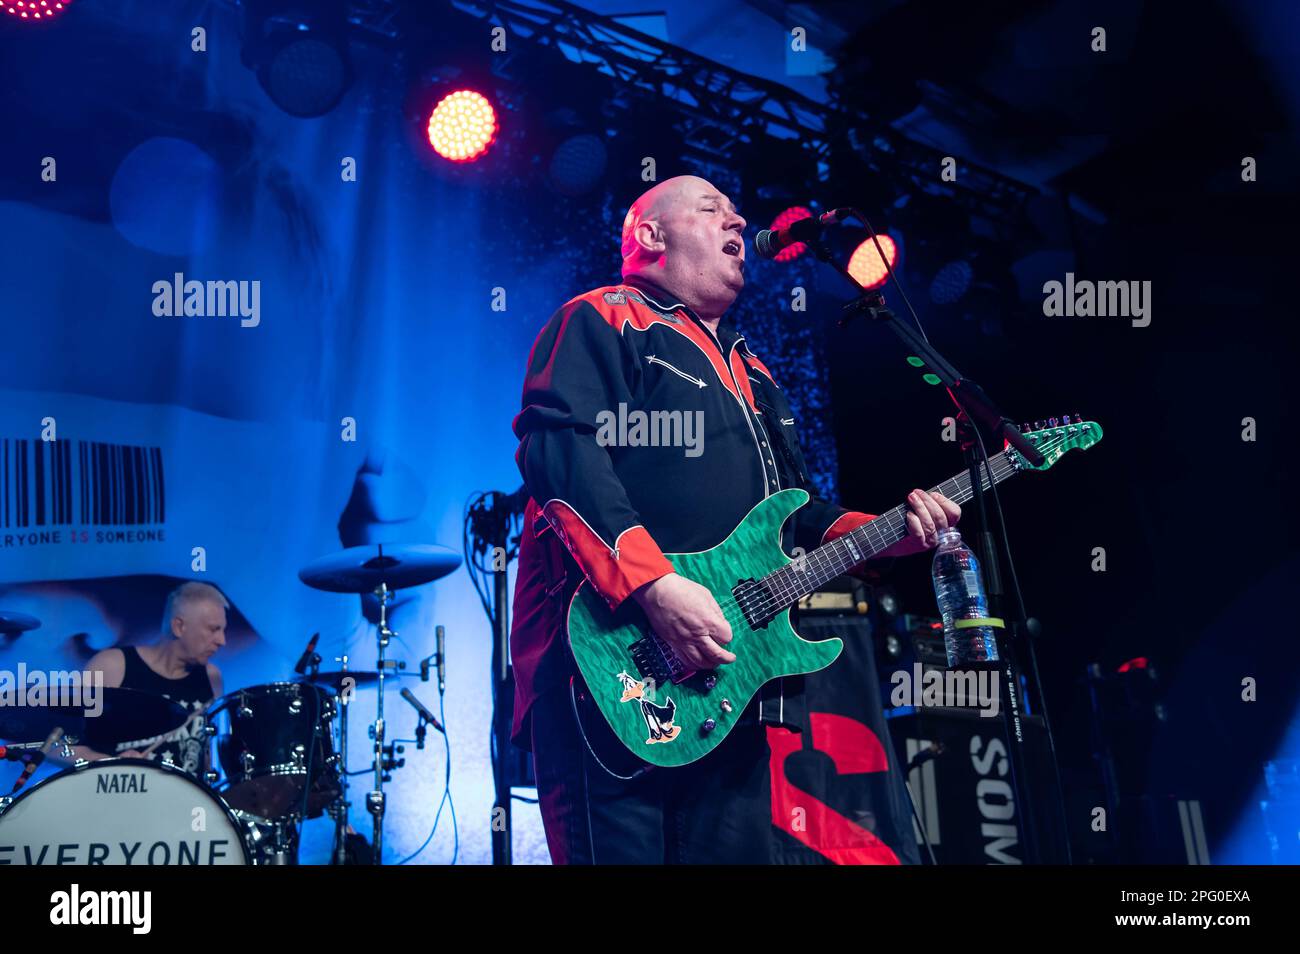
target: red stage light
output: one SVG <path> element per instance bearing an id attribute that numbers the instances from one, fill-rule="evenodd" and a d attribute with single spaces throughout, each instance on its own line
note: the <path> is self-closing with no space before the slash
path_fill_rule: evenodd
<path id="1" fill-rule="evenodd" d="M 869 237 L 859 245 L 852 254 L 847 268 L 850 273 L 865 289 L 872 289 L 883 285 L 886 280 L 888 272 L 873 241 Z M 879 234 L 878 239 L 891 269 L 897 265 L 897 245 L 888 234 Z"/>
<path id="2" fill-rule="evenodd" d="M 61 13 L 73 0 L 0 0 L 0 5 L 6 13 L 20 19 L 41 20 L 48 20 Z"/>
<path id="3" fill-rule="evenodd" d="M 795 206 L 786 209 L 777 215 L 770 226 L 770 230 L 786 229 L 795 222 L 813 217 L 811 210 L 802 206 Z M 785 262 L 793 260 L 807 251 L 807 243 L 797 242 L 782 249 L 774 256 L 774 261 Z"/>
<path id="4" fill-rule="evenodd" d="M 472 161 L 482 156 L 495 139 L 498 129 L 495 111 L 487 98 L 474 90 L 458 90 L 442 98 L 431 112 L 428 125 L 428 138 L 435 151 L 442 157 L 458 162 Z"/>

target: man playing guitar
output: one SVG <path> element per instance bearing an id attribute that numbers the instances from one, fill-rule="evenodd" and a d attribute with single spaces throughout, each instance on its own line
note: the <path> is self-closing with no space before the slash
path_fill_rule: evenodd
<path id="1" fill-rule="evenodd" d="M 796 679 L 775 681 L 749 706 L 735 730 L 711 753 L 694 764 L 623 779 L 604 772 L 580 732 L 569 691 L 575 667 L 564 642 L 568 602 L 584 577 L 613 609 L 630 599 L 643 609 L 651 628 L 683 660 L 701 671 L 732 664 L 731 627 L 710 590 L 673 572 L 663 554 L 704 551 L 721 542 L 760 500 L 786 487 L 808 488 L 790 405 L 768 371 L 723 317 L 744 285 L 744 219 L 713 184 L 692 175 L 665 180 L 639 197 L 628 211 L 622 230 L 623 283 L 591 290 L 563 305 L 542 329 L 530 356 L 515 433 L 521 441 L 516 458 L 530 494 L 517 576 L 511 649 L 516 682 L 514 741 L 533 750 L 542 814 L 552 858 L 557 863 L 767 863 L 772 835 L 765 724 L 798 724 Z M 916 489 L 908 496 L 908 537 L 881 554 L 891 558 L 934 548 L 939 530 L 958 521 L 961 508 L 943 496 Z M 786 526 L 786 548 L 812 549 L 873 519 L 869 514 L 848 511 L 815 497 Z M 630 421 L 635 411 L 651 422 L 698 421 L 702 430 L 689 448 L 626 428 L 606 427 L 614 415 Z"/>

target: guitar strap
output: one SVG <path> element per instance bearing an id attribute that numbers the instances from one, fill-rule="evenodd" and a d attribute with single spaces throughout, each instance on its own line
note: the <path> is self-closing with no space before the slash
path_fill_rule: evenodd
<path id="1" fill-rule="evenodd" d="M 798 733 L 802 732 L 807 720 L 803 675 L 778 678 L 760 688 L 752 705 L 756 709 L 754 715 L 760 725 L 778 726 Z M 757 388 L 753 388 L 755 402 L 766 421 L 769 438 L 785 465 L 787 473 L 794 476 L 798 486 L 810 492 L 811 482 L 786 438 L 779 411 L 760 397 Z M 788 539 L 782 543 L 793 545 L 793 528 L 787 525 L 786 532 Z M 797 607 L 792 607 L 792 616 L 797 613 Z"/>

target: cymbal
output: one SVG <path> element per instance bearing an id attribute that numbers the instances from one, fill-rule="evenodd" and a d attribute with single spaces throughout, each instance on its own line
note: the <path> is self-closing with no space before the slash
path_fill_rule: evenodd
<path id="1" fill-rule="evenodd" d="M 378 682 L 378 672 L 367 670 L 340 670 L 336 671 L 322 671 L 312 675 L 299 676 L 297 680 L 329 687 L 333 692 L 338 693 L 344 689 L 344 679 L 351 679 L 353 687 L 368 686 Z M 416 673 L 401 671 L 389 671 L 384 678 L 405 677 L 413 677 Z"/>
<path id="2" fill-rule="evenodd" d="M 189 715 L 185 708 L 160 696 L 131 689 L 104 687 L 94 707 L 78 706 L 0 707 L 0 738 L 20 742 L 32 742 L 46 738 L 55 727 L 95 749 L 109 755 L 117 743 L 148 739 L 171 732 L 185 723 Z"/>
<path id="3" fill-rule="evenodd" d="M 0 739 L 20 743 L 33 743 L 45 740 L 56 727 L 61 728 L 64 734 L 79 738 L 83 734 L 85 722 L 84 710 L 79 707 L 57 707 L 53 706 L 23 707 L 5 706 L 0 708 Z"/>
<path id="4" fill-rule="evenodd" d="M 99 751 L 110 755 L 118 743 L 142 741 L 166 734 L 182 726 L 188 719 L 189 713 L 184 707 L 163 697 L 131 689 L 117 688 L 103 688 L 102 710 L 97 716 L 87 712 L 85 716 L 85 727 L 82 737 L 86 744 Z"/>
<path id="5" fill-rule="evenodd" d="M 10 611 L 0 610 L 0 634 L 15 634 L 35 629 L 41 627 L 41 622 L 36 618 L 26 614 Z"/>
<path id="6" fill-rule="evenodd" d="M 364 594 L 371 593 L 384 584 L 391 590 L 402 589 L 434 581 L 453 572 L 461 564 L 461 556 L 450 548 L 429 544 L 372 544 L 352 547 L 316 560 L 300 570 L 298 574 L 301 581 L 314 588 L 331 592 Z"/>

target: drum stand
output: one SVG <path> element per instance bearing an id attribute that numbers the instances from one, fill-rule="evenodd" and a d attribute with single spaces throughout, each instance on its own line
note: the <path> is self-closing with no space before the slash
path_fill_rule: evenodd
<path id="1" fill-rule="evenodd" d="M 344 685 L 339 695 L 340 717 L 340 796 L 328 809 L 335 822 L 333 853 L 334 864 L 346 865 L 347 857 L 347 840 L 346 836 L 349 823 L 349 812 L 351 803 L 348 796 L 349 778 L 347 765 L 348 743 L 348 712 L 352 687 Z M 347 670 L 348 655 L 335 658 L 340 664 L 342 672 Z"/>
<path id="2" fill-rule="evenodd" d="M 393 596 L 386 583 L 381 583 L 374 593 L 379 602 L 380 616 L 377 637 L 378 646 L 377 665 L 377 709 L 376 720 L 369 731 L 374 743 L 373 767 L 374 771 L 374 789 L 367 794 L 366 807 L 373 817 L 373 838 L 372 845 L 375 865 L 382 865 L 382 836 L 385 807 L 385 795 L 383 788 L 385 769 L 384 739 L 385 735 L 384 704 L 384 690 L 387 665 L 385 653 L 390 638 L 397 634 L 389 629 L 387 621 L 387 607 Z"/>

